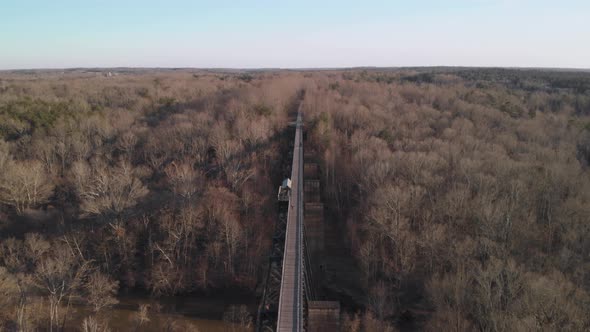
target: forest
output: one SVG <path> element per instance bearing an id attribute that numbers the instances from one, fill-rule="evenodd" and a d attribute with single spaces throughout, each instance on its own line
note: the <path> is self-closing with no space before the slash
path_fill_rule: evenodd
<path id="1" fill-rule="evenodd" d="M 108 331 L 110 312 L 117 307 L 120 295 L 136 291 L 155 298 L 166 296 L 214 296 L 228 290 L 246 291 L 255 299 L 264 275 L 276 217 L 276 189 L 280 183 L 286 127 L 301 102 L 308 144 L 318 151 L 327 222 L 339 231 L 340 255 L 346 259 L 350 275 L 332 275 L 342 307 L 342 331 L 588 331 L 590 325 L 590 72 L 553 70 L 472 68 L 361 68 L 348 70 L 218 71 L 180 69 L 0 71 L 0 331 Z M 252 328 L 252 307 L 231 307 L 223 318 L 246 328 Z M 140 307 L 133 319 L 137 331 L 159 314 L 158 308 Z M 168 321 L 160 330 L 185 331 L 197 328 Z M 88 315 L 79 321 L 72 318 L 79 307 L 87 308 Z"/>

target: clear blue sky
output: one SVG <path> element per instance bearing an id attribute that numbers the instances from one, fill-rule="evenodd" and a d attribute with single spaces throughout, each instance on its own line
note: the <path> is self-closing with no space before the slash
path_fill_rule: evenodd
<path id="1" fill-rule="evenodd" d="M 590 0 L 397 0 L 383 1 L 371 0 L 341 1 L 301 0 L 296 1 L 266 0 L 233 1 L 143 0 L 0 0 L 0 69 L 27 68 L 100 67 L 124 66 L 139 67 L 230 67 L 239 68 L 272 67 L 425 66 L 436 65 L 554 67 L 590 68 Z"/>

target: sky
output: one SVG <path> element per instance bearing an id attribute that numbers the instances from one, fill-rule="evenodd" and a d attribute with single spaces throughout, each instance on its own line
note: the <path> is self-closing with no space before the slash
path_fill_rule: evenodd
<path id="1" fill-rule="evenodd" d="M 0 0 L 0 69 L 95 67 L 181 67 L 214 68 L 324 68 L 369 66 L 388 67 L 413 66 L 477 66 L 590 68 L 590 0 L 391 0 L 387 1 L 367 0 L 296 0 L 199 1 L 191 0 Z"/>

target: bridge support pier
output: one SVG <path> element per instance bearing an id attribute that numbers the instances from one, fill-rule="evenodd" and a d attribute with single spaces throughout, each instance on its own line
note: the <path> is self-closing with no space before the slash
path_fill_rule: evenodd
<path id="1" fill-rule="evenodd" d="M 325 241 L 324 210 L 324 205 L 321 201 L 319 166 L 313 151 L 305 150 L 304 177 L 304 215 L 306 234 L 307 248 L 311 263 L 310 267 L 314 276 L 314 280 L 317 291 L 321 291 L 321 287 L 324 278 L 323 273 L 323 258 Z M 321 292 L 317 295 L 322 296 Z"/>

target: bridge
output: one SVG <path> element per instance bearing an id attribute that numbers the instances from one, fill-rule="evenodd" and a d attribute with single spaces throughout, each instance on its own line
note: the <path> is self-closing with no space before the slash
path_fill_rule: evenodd
<path id="1" fill-rule="evenodd" d="M 313 278 L 314 270 L 317 271 L 317 267 L 312 266 L 307 243 L 306 229 L 304 220 L 305 212 L 304 190 L 304 133 L 303 116 L 300 103 L 295 121 L 293 125 L 295 132 L 292 148 L 290 175 L 290 182 L 287 178 L 281 187 L 277 198 L 279 212 L 272 243 L 268 269 L 264 284 L 264 288 L 257 316 L 257 331 L 276 331 L 285 332 L 316 331 L 338 324 L 337 320 L 339 313 L 339 306 L 338 302 L 320 301 L 318 296 Z"/>

